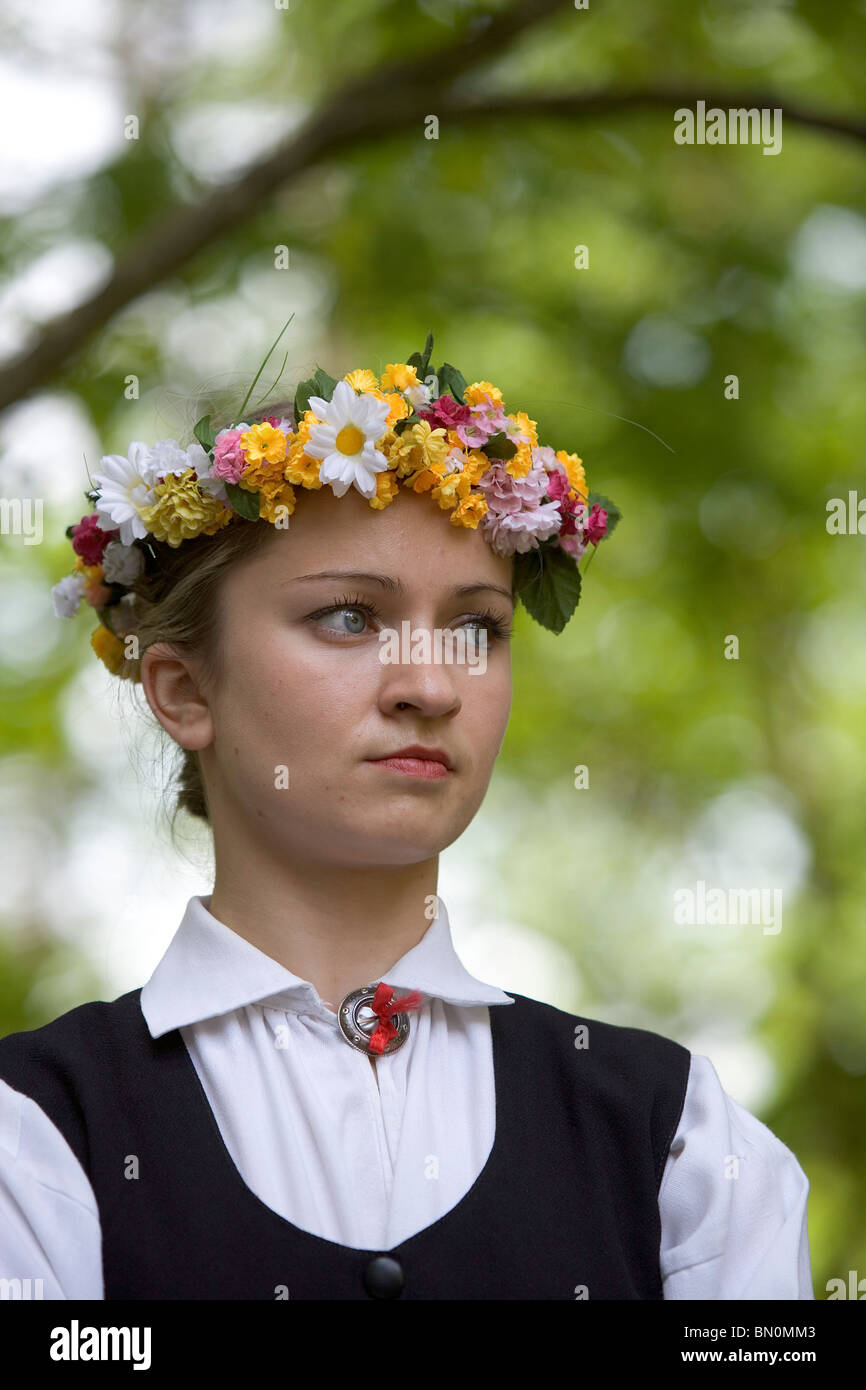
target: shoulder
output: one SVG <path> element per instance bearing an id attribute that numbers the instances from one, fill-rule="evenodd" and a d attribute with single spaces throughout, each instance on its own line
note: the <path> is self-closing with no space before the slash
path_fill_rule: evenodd
<path id="1" fill-rule="evenodd" d="M 92 1001 L 76 1007 L 48 1023 L 34 1029 L 12 1033 L 0 1040 L 0 1080 L 11 1093 L 18 1093 L 39 1110 L 62 1135 L 84 1167 L 88 1152 L 86 1114 L 94 1096 L 98 1097 L 108 1073 L 114 1072 L 116 1082 L 141 1058 L 135 1047 L 146 1028 L 139 1004 L 140 988 L 109 1002 Z M 18 1124 L 28 1117 L 34 1122 L 34 1111 L 18 1102 L 11 1102 L 7 1094 L 7 1127 L 16 1123 L 12 1109 L 18 1105 Z"/>
<path id="2" fill-rule="evenodd" d="M 11 1192 L 19 1197 L 25 1188 L 34 1184 L 80 1205 L 92 1216 L 97 1216 L 97 1207 L 92 1188 L 81 1164 L 59 1129 L 33 1099 L 0 1079 L 0 1171 L 4 1176 L 3 1188 L 8 1196 Z"/>
<path id="3" fill-rule="evenodd" d="M 739 1176 L 741 1165 L 749 1165 L 755 1177 L 761 1171 L 794 1178 L 797 1189 L 809 1183 L 794 1154 L 770 1128 L 725 1090 L 713 1062 L 706 1056 L 695 1054 L 692 1059 L 688 1089 L 681 1119 L 671 1150 L 672 1160 L 691 1153 L 694 1159 L 713 1163 L 720 1169 L 723 1160 L 731 1175 Z"/>
<path id="4" fill-rule="evenodd" d="M 602 1062 L 609 1068 L 623 1067 L 629 1071 L 640 1070 L 661 1063 L 672 1066 L 682 1078 L 684 1086 L 688 1074 L 691 1054 L 687 1048 L 669 1037 L 647 1029 L 610 1023 L 564 1011 L 552 1005 L 508 991 L 515 1000 L 515 1005 L 501 1011 L 507 1014 L 513 1012 L 515 1020 L 561 1040 L 568 1039 L 576 1051 L 585 1055 L 586 1059 Z"/>
<path id="5" fill-rule="evenodd" d="M 725 1090 L 710 1058 L 695 1054 L 692 1063 L 686 1099 L 669 1152 L 659 1194 L 663 1232 L 661 1262 L 667 1298 L 812 1298 L 807 1219 L 809 1181 L 794 1153 L 773 1131 Z"/>
<path id="6" fill-rule="evenodd" d="M 104 1044 L 106 1039 L 124 1032 L 141 1017 L 139 999 L 142 990 L 136 989 L 111 1001 L 91 1001 L 77 1006 L 47 1023 L 33 1029 L 14 1032 L 0 1039 L 0 1077 L 23 1066 L 29 1065 L 33 1067 L 59 1061 L 74 1050 L 90 1051 Z"/>

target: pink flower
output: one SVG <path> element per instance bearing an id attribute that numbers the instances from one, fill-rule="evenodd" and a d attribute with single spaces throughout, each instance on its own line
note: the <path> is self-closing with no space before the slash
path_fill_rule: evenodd
<path id="1" fill-rule="evenodd" d="M 416 412 L 420 419 L 428 421 L 433 429 L 438 428 L 450 429 L 469 421 L 471 417 L 470 407 L 457 401 L 454 397 L 447 393 L 440 397 L 428 408 Z"/>
<path id="2" fill-rule="evenodd" d="M 586 548 L 586 544 L 579 531 L 574 531 L 570 534 L 563 530 L 559 536 L 559 544 L 562 550 L 569 554 L 576 560 L 582 556 Z"/>
<path id="3" fill-rule="evenodd" d="M 509 424 L 502 407 L 486 401 L 468 408 L 471 417 L 468 422 L 457 424 L 456 429 L 458 436 L 466 447 L 482 449 L 487 440 L 494 434 L 506 431 Z"/>
<path id="4" fill-rule="evenodd" d="M 105 606 L 108 602 L 112 595 L 112 590 L 107 586 L 98 582 L 85 585 L 83 592 L 83 596 L 86 602 L 93 608 L 100 608 Z"/>
<path id="5" fill-rule="evenodd" d="M 241 437 L 250 428 L 245 423 L 236 428 L 223 430 L 217 435 L 214 447 L 211 476 L 233 484 L 237 484 L 246 465 L 246 456 L 240 444 Z"/>
<path id="6" fill-rule="evenodd" d="M 504 555 L 531 550 L 558 532 L 560 524 L 559 503 L 549 502 L 533 508 L 511 513 L 487 513 L 482 522 L 482 534 L 496 552 Z"/>
<path id="7" fill-rule="evenodd" d="M 535 463 L 524 478 L 515 478 L 508 474 L 504 463 L 495 460 L 480 478 L 478 484 L 488 503 L 488 510 L 482 522 L 482 533 L 495 551 L 502 554 L 527 551 L 559 531 L 562 521 L 559 500 L 543 501 L 549 477 L 539 461 Z"/>
<path id="8" fill-rule="evenodd" d="M 598 504 L 594 504 L 585 528 L 585 535 L 587 540 L 596 545 L 606 535 L 608 513 Z"/>
<path id="9" fill-rule="evenodd" d="M 109 541 L 118 536 L 118 530 L 109 531 L 99 528 L 99 517 L 95 511 L 83 516 L 72 532 L 72 548 L 84 561 L 86 565 L 96 565 L 101 563 L 104 550 Z"/>

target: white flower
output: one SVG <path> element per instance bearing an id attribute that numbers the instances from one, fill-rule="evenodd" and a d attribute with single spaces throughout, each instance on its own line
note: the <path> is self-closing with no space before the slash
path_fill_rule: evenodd
<path id="1" fill-rule="evenodd" d="M 94 483 L 101 490 L 96 506 L 99 529 L 112 530 L 119 528 L 121 543 L 129 546 L 135 538 L 143 539 L 148 533 L 139 513 L 140 509 L 153 505 L 156 500 L 152 487 L 154 476 L 150 461 L 150 451 L 146 443 L 134 442 L 129 445 L 128 457 L 113 455 L 104 456 L 101 461 L 102 471 L 94 474 Z"/>
<path id="2" fill-rule="evenodd" d="M 431 398 L 431 391 L 429 387 L 422 383 L 416 386 L 411 386 L 405 389 L 402 393 L 416 412 L 420 409 L 424 409 L 430 404 Z"/>
<path id="3" fill-rule="evenodd" d="M 368 393 L 357 395 L 349 383 L 343 380 L 337 383 L 330 403 L 319 397 L 310 397 L 309 406 L 322 423 L 314 423 L 304 450 L 309 457 L 323 460 L 319 472 L 320 481 L 331 484 L 335 496 L 342 497 L 352 484 L 367 499 L 376 495 L 376 474 L 385 471 L 389 465 L 386 457 L 375 448 L 374 442 L 384 433 L 390 405 Z"/>
<path id="4" fill-rule="evenodd" d="M 152 479 L 170 474 L 182 475 L 189 468 L 195 466 L 192 461 L 188 458 L 189 450 L 183 450 L 174 439 L 163 439 L 153 444 L 149 450 Z M 201 449 L 203 453 L 200 443 L 190 447 Z"/>
<path id="5" fill-rule="evenodd" d="M 129 586 L 141 574 L 144 564 L 144 556 L 137 546 L 128 546 L 116 541 L 108 542 L 104 551 L 102 561 L 104 579 L 108 583 L 116 583 Z"/>
<path id="6" fill-rule="evenodd" d="M 82 599 L 86 582 L 83 576 L 76 573 L 61 580 L 51 589 L 55 615 L 56 617 L 70 618 L 76 614 Z"/>

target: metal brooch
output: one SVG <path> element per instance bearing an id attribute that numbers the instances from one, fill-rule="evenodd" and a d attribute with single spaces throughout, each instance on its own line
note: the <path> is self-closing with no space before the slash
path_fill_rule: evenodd
<path id="1" fill-rule="evenodd" d="M 409 1012 L 399 1012 L 392 1015 L 390 1020 L 398 1032 L 386 1043 L 383 1053 L 370 1052 L 370 1040 L 381 1020 L 373 1011 L 371 1007 L 378 985 L 374 984 L 351 991 L 341 1002 L 338 1012 L 339 1026 L 345 1038 L 354 1048 L 374 1057 L 390 1054 L 399 1049 L 407 1039 L 410 1029 Z"/>

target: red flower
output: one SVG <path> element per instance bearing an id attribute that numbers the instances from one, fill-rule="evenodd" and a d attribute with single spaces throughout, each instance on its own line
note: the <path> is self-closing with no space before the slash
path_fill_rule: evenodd
<path id="1" fill-rule="evenodd" d="M 450 394 L 446 393 L 438 398 L 431 407 L 416 412 L 420 419 L 428 421 L 432 428 L 454 428 L 459 424 L 468 423 L 471 418 L 471 411 L 469 406 L 460 403 Z"/>
<path id="2" fill-rule="evenodd" d="M 94 565 L 101 564 L 104 550 L 109 541 L 118 537 L 119 530 L 108 531 L 101 529 L 98 524 L 98 518 L 96 512 L 91 512 L 82 518 L 72 531 L 72 543 L 75 553 L 80 555 L 86 565 Z"/>
<path id="3" fill-rule="evenodd" d="M 594 504 L 584 531 L 586 540 L 596 545 L 606 534 L 608 513 L 598 504 Z"/>

